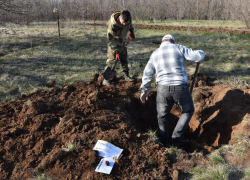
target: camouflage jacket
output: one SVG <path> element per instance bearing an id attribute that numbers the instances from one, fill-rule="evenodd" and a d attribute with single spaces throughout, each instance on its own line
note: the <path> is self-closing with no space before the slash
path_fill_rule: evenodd
<path id="1" fill-rule="evenodd" d="M 134 27 L 132 25 L 132 20 L 125 25 L 118 24 L 116 20 L 117 18 L 121 13 L 120 11 L 116 11 L 116 12 L 112 14 L 110 19 L 107 24 L 108 26 L 107 33 L 108 47 L 109 45 L 112 50 L 117 50 L 121 48 L 118 48 L 124 46 L 127 40 L 127 36 L 129 31 L 131 32 L 134 31 Z"/>

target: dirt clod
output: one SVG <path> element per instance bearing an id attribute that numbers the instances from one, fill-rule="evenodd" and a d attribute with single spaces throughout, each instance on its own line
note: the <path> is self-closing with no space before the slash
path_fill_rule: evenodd
<path id="1" fill-rule="evenodd" d="M 105 161 L 105 165 L 108 166 L 109 166 L 109 161 Z"/>

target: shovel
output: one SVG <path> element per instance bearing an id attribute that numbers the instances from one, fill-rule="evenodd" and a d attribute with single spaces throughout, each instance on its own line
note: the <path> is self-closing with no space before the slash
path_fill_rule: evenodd
<path id="1" fill-rule="evenodd" d="M 196 78 L 198 70 L 200 64 L 198 61 L 194 75 L 193 81 L 191 85 L 190 92 L 191 95 L 192 93 L 192 92 Z"/>
<path id="2" fill-rule="evenodd" d="M 111 70 L 110 66 L 109 68 L 108 66 L 107 68 L 103 74 L 104 79 L 109 81 L 112 80 L 115 75 L 116 71 L 114 70 L 116 65 L 117 64 L 119 60 L 117 58 L 114 65 Z"/>
<path id="3" fill-rule="evenodd" d="M 119 60 L 117 58 L 115 62 L 115 63 L 112 68 L 112 69 L 109 67 L 107 68 L 103 74 L 104 79 L 109 81 L 112 80 L 116 73 L 115 68 Z M 123 50 L 120 54 L 122 54 L 128 44 L 132 41 L 134 40 L 132 39 L 129 37 L 128 36 L 128 40 Z"/>

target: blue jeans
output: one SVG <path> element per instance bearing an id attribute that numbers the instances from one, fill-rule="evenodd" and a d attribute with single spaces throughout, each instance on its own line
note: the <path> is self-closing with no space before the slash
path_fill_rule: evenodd
<path id="1" fill-rule="evenodd" d="M 181 111 L 182 115 L 181 115 L 175 128 L 172 135 L 172 138 L 183 138 L 183 135 L 187 128 L 194 111 L 194 107 L 192 98 L 187 85 L 170 86 L 162 85 L 159 84 L 157 88 L 157 95 L 156 100 L 157 106 L 159 133 L 159 137 L 160 141 L 164 144 L 169 144 L 168 120 L 171 109 L 173 107 L 174 103 L 177 103 L 181 109 Z"/>

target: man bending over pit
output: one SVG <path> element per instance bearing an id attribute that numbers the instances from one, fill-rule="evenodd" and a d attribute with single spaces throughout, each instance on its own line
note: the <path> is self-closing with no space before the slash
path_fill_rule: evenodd
<path id="1" fill-rule="evenodd" d="M 192 116 L 194 111 L 194 107 L 192 98 L 187 84 L 188 82 L 186 71 L 185 72 L 184 60 L 188 60 L 196 62 L 199 62 L 203 60 L 205 55 L 202 50 L 193 50 L 184 46 L 179 44 L 175 44 L 175 38 L 171 35 L 168 34 L 163 37 L 160 47 L 153 52 L 144 70 L 143 75 L 141 87 L 141 94 L 140 98 L 143 104 L 148 98 L 148 89 L 154 74 L 156 74 L 157 93 L 156 102 L 157 106 L 159 133 L 159 140 L 166 146 L 168 146 L 170 142 L 177 145 L 184 145 L 188 144 L 188 141 L 184 139 L 184 133 Z M 174 103 L 177 103 L 181 109 L 181 113 L 182 113 L 174 130 L 171 139 L 169 138 L 168 121 L 169 115 Z"/>

